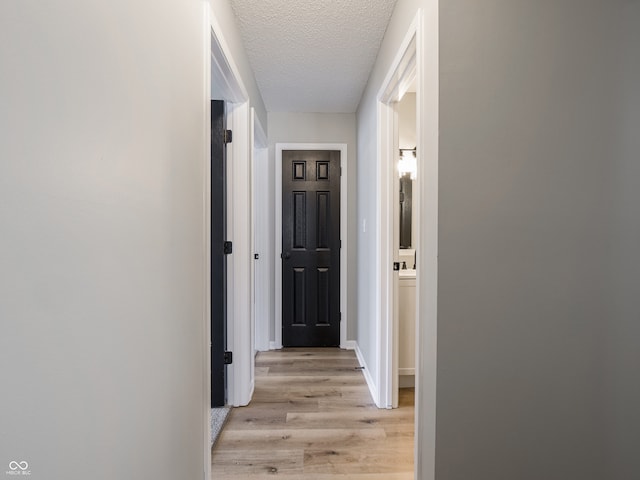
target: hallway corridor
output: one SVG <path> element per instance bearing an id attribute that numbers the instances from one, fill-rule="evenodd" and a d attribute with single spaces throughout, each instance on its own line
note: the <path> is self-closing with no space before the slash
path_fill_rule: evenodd
<path id="1" fill-rule="evenodd" d="M 230 418 L 212 452 L 212 480 L 285 478 L 296 479 L 413 480 L 414 410 L 414 389 L 402 389 L 400 395 L 400 408 L 393 410 L 379 410 L 372 400 L 354 352 L 332 348 L 309 349 L 290 349 L 259 353 L 256 360 L 256 384 L 253 399 L 249 406 L 233 409 Z"/>

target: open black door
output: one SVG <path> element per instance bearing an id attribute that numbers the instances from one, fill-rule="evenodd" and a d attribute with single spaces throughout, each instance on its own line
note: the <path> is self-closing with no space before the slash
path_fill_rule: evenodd
<path id="1" fill-rule="evenodd" d="M 218 407 L 224 406 L 226 402 L 225 357 L 226 343 L 226 257 L 225 251 L 226 229 L 226 152 L 225 134 L 226 126 L 224 101 L 212 100 L 211 107 L 211 279 L 211 407 Z"/>
<path id="2" fill-rule="evenodd" d="M 282 309 L 283 323 L 282 340 L 285 347 L 339 346 L 340 340 L 340 151 L 282 151 Z"/>

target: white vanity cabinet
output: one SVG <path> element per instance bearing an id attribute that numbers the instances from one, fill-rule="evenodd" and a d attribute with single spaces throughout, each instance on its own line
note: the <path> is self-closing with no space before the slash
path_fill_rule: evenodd
<path id="1" fill-rule="evenodd" d="M 398 374 L 401 376 L 415 375 L 415 328 L 416 320 L 415 316 L 416 294 L 416 274 L 415 270 L 400 270 L 399 283 L 399 352 L 398 359 L 399 367 Z M 408 380 L 401 378 L 400 386 Z"/>

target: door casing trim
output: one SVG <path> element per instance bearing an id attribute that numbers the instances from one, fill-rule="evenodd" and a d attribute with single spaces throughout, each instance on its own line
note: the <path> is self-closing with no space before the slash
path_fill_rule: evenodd
<path id="1" fill-rule="evenodd" d="M 269 330 L 273 317 L 273 303 L 270 297 L 270 288 L 272 284 L 271 267 L 268 251 L 272 249 L 270 244 L 272 237 L 269 233 L 269 218 L 270 212 L 269 201 L 269 194 L 270 186 L 267 179 L 268 165 L 268 145 L 267 136 L 253 106 L 251 112 L 253 138 L 252 157 L 253 210 L 252 215 L 252 224 L 254 228 L 252 253 L 259 254 L 260 259 L 252 263 L 254 292 L 252 327 L 254 355 L 259 351 L 269 350 Z"/>
<path id="2" fill-rule="evenodd" d="M 339 150 L 342 173 L 340 181 L 340 238 L 342 246 L 340 250 L 340 310 L 341 314 L 340 333 L 340 348 L 347 349 L 350 345 L 347 341 L 348 322 L 347 299 L 347 267 L 348 249 L 347 226 L 348 199 L 347 162 L 347 143 L 276 143 L 275 168 L 275 260 L 275 342 L 271 345 L 272 349 L 282 349 L 282 237 L 282 150 Z"/>

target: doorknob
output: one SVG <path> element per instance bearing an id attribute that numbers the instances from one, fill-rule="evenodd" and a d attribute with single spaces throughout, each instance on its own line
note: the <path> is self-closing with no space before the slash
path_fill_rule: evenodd
<path id="1" fill-rule="evenodd" d="M 291 256 L 289 252 L 284 252 L 281 254 L 281 258 L 286 260 L 290 258 L 290 256 Z"/>

